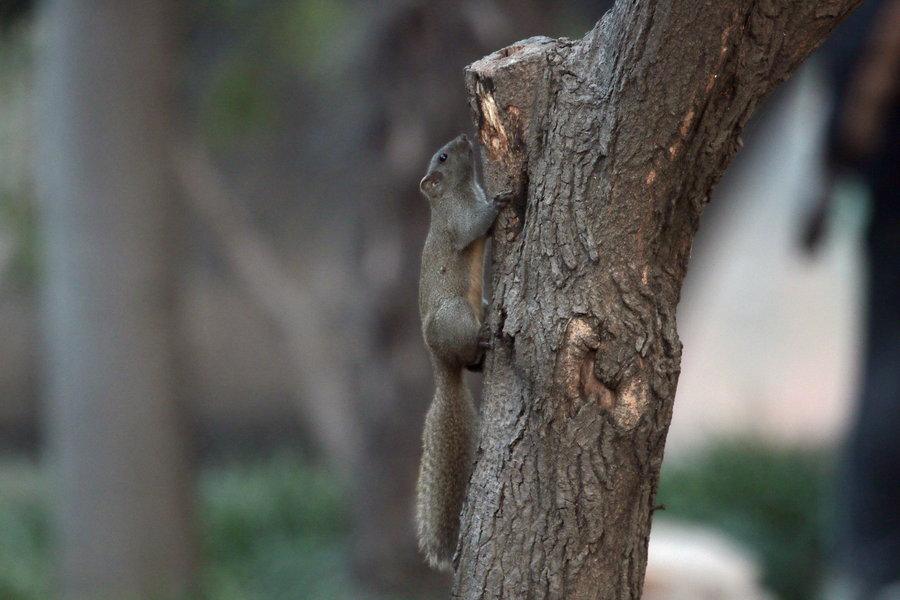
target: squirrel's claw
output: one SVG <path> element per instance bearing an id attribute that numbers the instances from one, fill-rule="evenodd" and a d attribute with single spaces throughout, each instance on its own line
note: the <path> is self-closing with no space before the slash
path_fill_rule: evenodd
<path id="1" fill-rule="evenodd" d="M 493 198 L 494 203 L 504 205 L 509 203 L 515 198 L 515 194 L 511 191 L 507 190 L 496 194 Z"/>
<path id="2" fill-rule="evenodd" d="M 465 368 L 471 372 L 475 372 L 479 373 L 483 371 L 484 361 L 484 353 L 482 352 L 479 356 L 477 362 L 468 365 L 467 364 Z"/>
<path id="3" fill-rule="evenodd" d="M 477 337 L 477 341 L 478 347 L 484 350 L 492 348 L 491 331 L 488 322 L 484 322 L 480 328 Z"/>
<path id="4" fill-rule="evenodd" d="M 478 333 L 477 341 L 477 345 L 479 349 L 478 359 L 473 363 L 466 366 L 466 369 L 473 372 L 481 372 L 483 369 L 485 351 L 491 348 L 492 346 L 490 329 L 487 324 L 487 323 L 483 324 Z"/>

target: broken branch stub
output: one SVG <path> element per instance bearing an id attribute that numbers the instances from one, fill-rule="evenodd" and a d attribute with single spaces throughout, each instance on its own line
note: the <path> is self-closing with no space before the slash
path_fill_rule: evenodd
<path id="1" fill-rule="evenodd" d="M 536 129 L 532 121 L 535 114 L 534 107 L 541 93 L 537 82 L 543 81 L 542 75 L 547 53 L 556 47 L 557 41 L 546 37 L 534 37 L 516 43 L 487 56 L 466 67 L 466 82 L 476 126 L 483 150 L 485 184 L 491 192 L 511 191 L 515 195 L 517 209 L 522 208 L 527 194 L 527 159 L 529 148 L 533 146 Z"/>

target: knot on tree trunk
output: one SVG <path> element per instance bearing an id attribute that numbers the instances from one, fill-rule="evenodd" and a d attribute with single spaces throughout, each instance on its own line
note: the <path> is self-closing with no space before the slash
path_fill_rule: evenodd
<path id="1" fill-rule="evenodd" d="M 616 349 L 623 345 L 608 332 L 601 333 L 601 328 L 597 319 L 586 317 L 574 317 L 566 326 L 555 369 L 555 379 L 567 402 L 567 410 L 570 415 L 576 415 L 582 403 L 588 402 L 597 404 L 608 413 L 613 424 L 624 430 L 631 430 L 638 424 L 650 398 L 644 366 L 644 360 L 639 354 L 625 355 Z"/>

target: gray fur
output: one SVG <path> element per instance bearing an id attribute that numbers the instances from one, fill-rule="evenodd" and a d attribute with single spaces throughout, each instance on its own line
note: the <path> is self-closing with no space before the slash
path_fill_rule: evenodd
<path id="1" fill-rule="evenodd" d="M 462 379 L 462 369 L 479 361 L 482 352 L 478 340 L 484 312 L 482 285 L 485 236 L 496 218 L 501 200 L 488 202 L 475 177 L 473 150 L 467 136 L 461 135 L 437 150 L 419 187 L 431 205 L 431 223 L 423 252 L 420 281 L 419 304 L 424 339 L 431 355 L 436 391 L 427 415 L 423 437 L 423 455 L 417 487 L 416 521 L 419 545 L 431 566 L 441 569 L 451 568 L 459 533 L 459 518 L 476 449 L 477 418 L 471 396 Z"/>

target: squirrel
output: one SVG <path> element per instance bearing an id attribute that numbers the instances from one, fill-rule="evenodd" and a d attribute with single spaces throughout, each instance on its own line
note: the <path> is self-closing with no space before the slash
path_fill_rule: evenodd
<path id="1" fill-rule="evenodd" d="M 482 298 L 485 238 L 500 209 L 509 199 L 509 194 L 501 194 L 489 202 L 476 179 L 472 144 L 463 133 L 439 149 L 433 156 L 419 188 L 430 204 L 431 222 L 423 252 L 420 279 L 419 304 L 423 335 L 430 354 L 436 390 L 426 417 L 423 436 L 423 453 L 417 485 L 416 518 L 418 543 L 429 564 L 440 570 L 450 570 L 458 539 L 460 514 L 473 464 L 477 441 L 477 417 L 471 396 L 462 378 L 464 368 L 479 370 L 486 344 L 480 335 L 486 302 Z"/>

